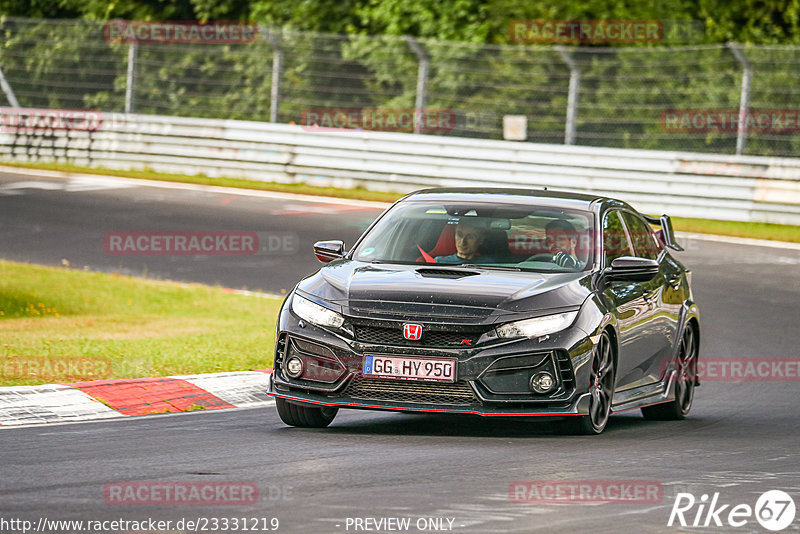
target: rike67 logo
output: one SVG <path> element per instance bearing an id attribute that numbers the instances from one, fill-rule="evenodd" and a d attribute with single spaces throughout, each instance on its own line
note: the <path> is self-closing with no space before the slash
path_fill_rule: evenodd
<path id="1" fill-rule="evenodd" d="M 764 528 L 771 531 L 777 531 L 784 530 L 792 524 L 795 518 L 796 509 L 794 501 L 791 496 L 781 490 L 772 490 L 764 493 L 757 499 L 754 508 L 747 504 L 732 505 L 719 503 L 720 494 L 716 491 L 710 499 L 708 494 L 703 494 L 698 501 L 692 493 L 677 493 L 668 521 L 667 526 L 694 527 L 742 527 L 754 519 Z"/>

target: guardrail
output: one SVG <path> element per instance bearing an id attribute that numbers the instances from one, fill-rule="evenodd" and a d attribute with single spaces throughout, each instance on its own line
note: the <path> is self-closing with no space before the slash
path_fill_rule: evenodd
<path id="1" fill-rule="evenodd" d="M 99 114 L 92 128 L 77 121 L 50 120 L 24 127 L 19 125 L 20 110 L 0 109 L 0 158 L 21 162 L 56 161 L 114 169 L 150 169 L 161 172 L 233 177 L 264 181 L 348 187 L 362 186 L 374 190 L 409 191 L 425 187 L 457 186 L 546 188 L 596 193 L 626 200 L 645 213 L 668 213 L 674 216 L 800 225 L 800 159 L 603 148 L 469 139 L 428 135 L 349 130 L 332 130 L 275 123 L 126 114 Z"/>

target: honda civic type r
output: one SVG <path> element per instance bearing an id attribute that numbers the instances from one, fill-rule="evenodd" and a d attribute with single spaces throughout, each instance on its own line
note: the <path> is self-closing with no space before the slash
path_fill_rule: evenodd
<path id="1" fill-rule="evenodd" d="M 696 368 L 700 337 L 698 308 L 692 297 L 690 273 L 672 254 L 679 250 L 668 216 L 646 217 L 619 200 L 592 195 L 516 189 L 429 189 L 406 195 L 383 213 L 348 252 L 341 241 L 316 242 L 314 252 L 326 266 L 299 283 L 284 301 L 278 320 L 274 362 L 268 393 L 276 398 L 278 414 L 286 424 L 301 427 L 326 427 L 340 408 L 518 417 L 542 416 L 573 432 L 596 435 L 604 430 L 612 413 L 640 408 L 647 419 L 683 419 L 690 411 L 697 382 Z"/>

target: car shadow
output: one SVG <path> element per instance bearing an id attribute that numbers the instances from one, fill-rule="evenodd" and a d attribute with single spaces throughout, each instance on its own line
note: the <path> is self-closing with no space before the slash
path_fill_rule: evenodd
<path id="1" fill-rule="evenodd" d="M 406 413 L 392 414 L 382 414 L 376 417 L 352 416 L 344 419 L 341 411 L 339 416 L 324 432 L 328 434 L 353 435 L 442 436 L 457 437 L 508 438 L 542 438 L 553 437 L 578 439 L 585 436 L 569 434 L 559 420 L 534 420 L 518 418 L 492 418 L 468 415 L 410 414 Z M 639 426 L 650 426 L 640 416 L 612 416 L 603 434 L 612 434 L 628 430 L 634 430 Z"/>

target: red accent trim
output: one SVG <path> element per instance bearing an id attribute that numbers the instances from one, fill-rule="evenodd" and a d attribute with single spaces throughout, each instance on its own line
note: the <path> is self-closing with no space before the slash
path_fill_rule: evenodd
<path id="1" fill-rule="evenodd" d="M 570 416 L 589 415 L 588 412 L 566 413 L 487 413 L 471 410 L 453 410 L 439 409 L 409 408 L 405 407 L 399 408 L 394 408 L 382 406 L 364 404 L 348 403 L 327 403 L 319 401 L 309 400 L 271 392 L 267 392 L 268 395 L 301 402 L 326 406 L 345 406 L 378 409 L 392 411 L 417 411 L 431 413 L 453 413 L 470 414 L 493 417 L 498 416 L 506 417 L 519 416 Z"/>
<path id="2" fill-rule="evenodd" d="M 64 384 L 80 390 L 99 400 L 120 413 L 131 416 L 170 412 L 183 412 L 197 406 L 207 409 L 235 408 L 236 407 L 184 380 L 172 378 L 141 378 L 125 380 L 116 379 Z"/>
<path id="3" fill-rule="evenodd" d="M 457 251 L 455 244 L 455 233 L 456 225 L 447 223 L 444 227 L 436 244 L 433 248 L 430 253 L 433 256 L 447 256 L 456 253 Z"/>
<path id="4" fill-rule="evenodd" d="M 436 263 L 436 262 L 435 258 L 423 250 L 420 245 L 417 245 L 418 248 L 423 257 L 427 263 Z"/>

